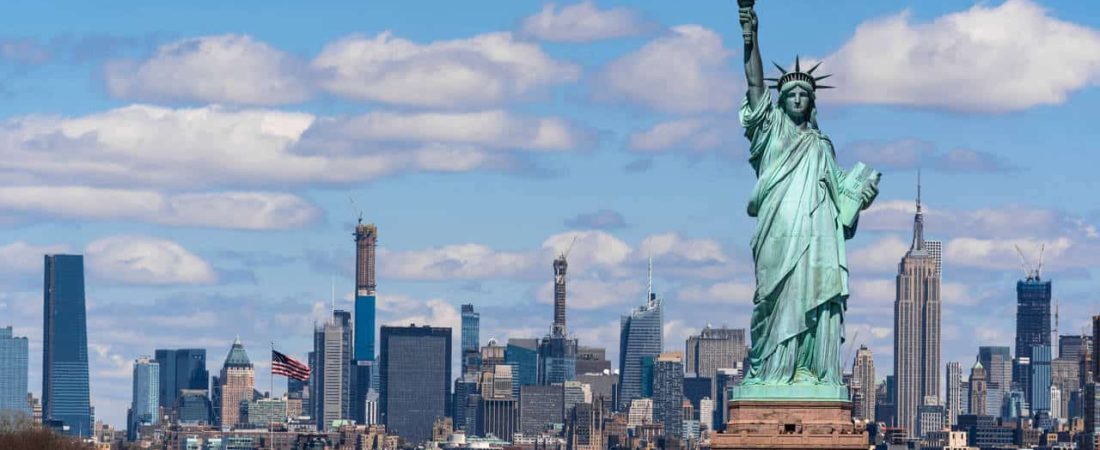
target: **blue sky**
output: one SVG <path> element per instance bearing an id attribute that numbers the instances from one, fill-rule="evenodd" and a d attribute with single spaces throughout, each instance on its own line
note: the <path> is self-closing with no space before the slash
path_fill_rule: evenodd
<path id="1" fill-rule="evenodd" d="M 458 326 L 458 304 L 473 302 L 482 313 L 482 340 L 540 336 L 550 327 L 551 257 L 578 236 L 570 261 L 569 327 L 586 345 L 604 345 L 615 359 L 619 315 L 644 300 L 646 258 L 653 256 L 656 290 L 666 298 L 666 348 L 682 351 L 685 337 L 708 323 L 747 327 L 752 281 L 749 241 L 754 223 L 743 210 L 754 181 L 735 111 L 745 90 L 735 1 L 558 3 L 530 1 L 429 2 L 113 2 L 17 2 L 0 21 L 0 324 L 31 338 L 31 391 L 40 392 L 42 253 L 86 253 L 93 402 L 100 418 L 121 426 L 129 400 L 131 362 L 157 348 L 206 347 L 210 371 L 216 371 L 238 332 L 258 367 L 258 387 L 267 387 L 267 342 L 302 358 L 309 349 L 312 323 L 327 316 L 334 281 L 338 307 L 351 309 L 353 246 L 350 234 L 358 211 L 380 227 L 379 288 L 382 323 Z M 883 171 L 882 193 L 849 247 L 853 291 L 847 318 L 851 342 L 872 347 L 880 378 L 891 371 L 893 276 L 908 244 L 917 169 L 923 170 L 927 234 L 945 241 L 943 331 L 945 361 L 970 361 L 979 345 L 1013 345 L 1014 282 L 1021 276 L 1015 244 L 1033 257 L 1046 244 L 1045 275 L 1054 280 L 1063 333 L 1077 333 L 1098 310 L 1095 277 L 1099 260 L 1095 111 L 1100 98 L 1100 14 L 1089 2 L 1004 1 L 760 2 L 761 44 L 765 61 L 821 60 L 839 88 L 820 94 L 819 121 L 845 167 L 861 160 Z"/>

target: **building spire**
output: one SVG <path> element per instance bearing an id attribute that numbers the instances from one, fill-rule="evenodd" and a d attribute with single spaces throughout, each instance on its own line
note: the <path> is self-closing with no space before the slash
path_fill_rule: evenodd
<path id="1" fill-rule="evenodd" d="M 648 260 L 648 286 L 647 301 L 651 301 L 653 298 L 653 285 L 652 256 L 650 256 Z"/>
<path id="2" fill-rule="evenodd" d="M 917 179 L 916 214 L 915 212 L 914 222 L 913 239 L 911 250 L 923 250 L 924 246 L 923 223 L 923 216 L 921 196 L 921 176 L 920 171 L 918 168 Z"/>

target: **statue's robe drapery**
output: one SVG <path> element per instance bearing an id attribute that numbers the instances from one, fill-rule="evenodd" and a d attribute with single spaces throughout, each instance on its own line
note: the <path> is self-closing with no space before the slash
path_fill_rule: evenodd
<path id="1" fill-rule="evenodd" d="M 838 187 L 843 174 L 838 167 L 831 141 L 814 128 L 802 130 L 778 107 L 772 104 L 770 93 L 765 93 L 756 107 L 751 109 L 746 97 L 740 111 L 740 119 L 750 141 L 750 161 L 758 180 L 748 206 L 748 214 L 758 219 L 752 243 L 756 280 L 751 326 L 750 370 L 745 384 L 842 384 L 839 350 L 843 337 L 843 317 L 848 296 L 848 272 L 845 254 L 845 239 L 855 233 L 853 229 L 846 229 L 838 219 Z"/>

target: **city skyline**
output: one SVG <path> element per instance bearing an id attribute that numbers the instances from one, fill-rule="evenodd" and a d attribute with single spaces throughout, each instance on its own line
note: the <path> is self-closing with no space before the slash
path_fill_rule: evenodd
<path id="1" fill-rule="evenodd" d="M 151 17 L 174 17 L 144 25 L 118 25 L 75 4 L 54 24 L 15 23 L 39 7 L 21 4 L 5 24 L 26 52 L 5 57 L 10 97 L 0 104 L 11 136 L 26 136 L 26 147 L 0 147 L 0 155 L 29 163 L 0 188 L 0 216 L 8 227 L 0 244 L 0 325 L 29 338 L 29 390 L 41 398 L 42 254 L 85 254 L 90 382 L 96 417 L 124 427 L 134 359 L 162 348 L 203 348 L 211 374 L 238 332 L 245 347 L 261 356 L 270 343 L 301 361 L 313 347 L 312 328 L 331 317 L 331 285 L 336 284 L 336 308 L 355 312 L 355 244 L 351 237 L 358 214 L 379 226 L 376 327 L 417 323 L 460 330 L 460 304 L 473 303 L 481 315 L 481 340 L 543 337 L 549 329 L 553 296 L 550 261 L 578 237 L 569 261 L 568 331 L 584 345 L 605 347 L 609 361 L 618 361 L 619 317 L 645 299 L 645 261 L 652 255 L 656 290 L 665 299 L 663 350 L 682 351 L 684 339 L 708 325 L 746 328 L 752 284 L 747 244 L 752 222 L 742 211 L 751 180 L 740 132 L 728 112 L 739 99 L 739 34 L 734 1 L 675 6 L 655 2 L 591 4 L 595 12 L 626 11 L 625 38 L 557 40 L 525 20 L 548 13 L 537 3 L 487 2 L 476 13 L 444 5 L 449 21 L 420 24 L 416 10 L 346 4 L 314 13 L 326 27 L 278 26 L 301 12 L 273 7 L 260 25 L 243 10 L 225 9 L 217 19 L 164 6 L 144 6 Z M 861 158 L 885 172 L 878 206 L 867 212 L 851 251 L 850 346 L 868 345 L 881 373 L 892 367 L 891 301 L 896 263 L 907 247 L 917 166 L 923 167 L 928 235 L 944 241 L 942 363 L 960 361 L 966 375 L 979 345 L 1013 347 L 1015 323 L 1016 243 L 1030 256 L 1047 243 L 1049 275 L 1062 306 L 1061 334 L 1076 334 L 1098 308 L 1093 297 L 1099 212 L 1086 195 L 1093 180 L 1075 160 L 1094 158 L 1087 145 L 1098 132 L 1084 119 L 1100 95 L 1093 82 L 1028 76 L 1057 95 L 1040 97 L 1012 89 L 985 91 L 986 104 L 965 95 L 927 105 L 907 95 L 883 101 L 879 89 L 918 92 L 929 86 L 882 85 L 853 54 L 859 49 L 855 26 L 882 33 L 887 25 L 921 30 L 924 36 L 954 36 L 939 22 L 946 16 L 972 21 L 996 12 L 1032 23 L 1073 25 L 1060 39 L 1096 46 L 1100 20 L 1083 7 L 1014 0 L 978 6 L 965 2 L 901 5 L 859 2 L 822 13 L 820 40 L 786 36 L 775 24 L 764 27 L 768 55 L 825 58 L 823 67 L 843 78 L 823 117 L 844 167 Z M 403 39 L 423 49 L 440 42 L 521 47 L 548 79 L 518 79 L 515 72 L 494 73 L 508 102 L 470 86 L 438 94 L 449 103 L 400 102 L 333 82 L 296 91 L 294 73 L 287 74 L 285 96 L 258 96 L 229 89 L 211 93 L 190 85 L 169 89 L 118 68 L 164 68 L 176 61 L 164 46 L 189 42 L 250 52 L 265 62 L 325 64 L 353 34 L 385 46 Z M 344 146 L 367 145 L 389 159 L 389 141 L 410 148 L 470 149 L 468 165 L 432 166 L 401 162 L 398 170 L 349 175 L 334 168 L 356 166 L 336 156 L 331 175 L 294 171 L 282 159 L 250 169 L 211 163 L 221 156 L 284 151 L 265 136 L 243 136 L 234 148 L 214 146 L 174 129 L 149 130 L 148 116 L 187 121 L 189 111 L 220 122 L 189 124 L 218 136 L 231 124 L 279 123 L 288 135 L 315 137 L 296 152 L 339 156 Z M 58 174 L 26 152 L 35 145 L 57 145 L 62 158 L 69 147 L 31 129 L 32 116 L 42 130 L 64 129 L 72 143 L 114 153 L 130 175 Z M 681 53 L 705 87 L 653 93 L 630 75 L 646 69 L 644 56 Z M 439 124 L 428 138 L 402 129 L 434 120 L 506 126 L 514 131 L 475 140 Z M 153 152 L 122 137 L 80 135 L 121 125 L 172 144 Z M 760 15 L 793 18 L 784 28 L 807 24 L 796 5 L 760 4 Z M 964 63 L 929 65 L 943 74 L 986 73 Z M 269 360 L 256 357 L 257 387 L 266 390 Z M 166 162 L 145 154 L 195 156 L 188 163 Z M 87 20 L 67 41 L 64 25 Z M 221 79 L 214 64 L 196 79 Z M 318 117 L 341 126 L 309 129 Z M 1018 33 L 1035 48 L 1049 42 L 1029 38 L 1027 29 Z M 669 80 L 684 81 L 690 73 L 671 74 Z M 1076 66 L 1078 58 L 1048 65 Z"/>

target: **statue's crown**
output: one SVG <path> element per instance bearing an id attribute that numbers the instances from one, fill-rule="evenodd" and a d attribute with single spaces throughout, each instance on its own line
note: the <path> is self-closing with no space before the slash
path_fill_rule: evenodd
<path id="1" fill-rule="evenodd" d="M 834 88 L 831 86 L 819 85 L 818 82 L 831 76 L 831 74 L 816 77 L 812 74 L 820 65 L 820 61 L 805 72 L 801 71 L 800 64 L 800 60 L 797 55 L 794 70 L 789 72 L 777 63 L 772 62 L 779 70 L 782 75 L 778 78 L 765 78 L 776 83 L 770 87 L 780 91 L 785 84 L 795 81 L 801 81 L 809 84 L 813 90 Z"/>

